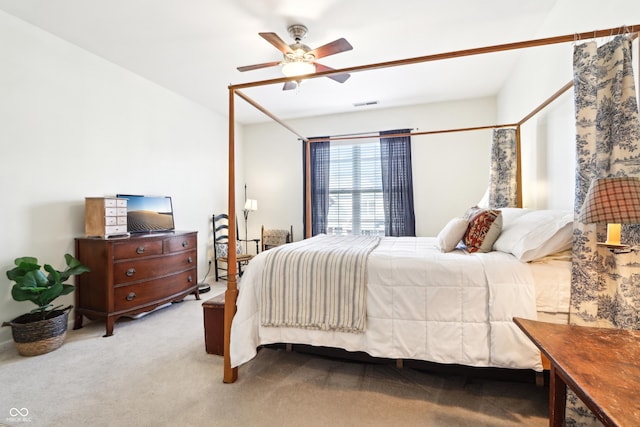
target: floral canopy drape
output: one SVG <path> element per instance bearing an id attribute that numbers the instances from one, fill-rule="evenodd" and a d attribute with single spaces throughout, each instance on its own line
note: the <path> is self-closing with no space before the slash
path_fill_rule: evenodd
<path id="1" fill-rule="evenodd" d="M 579 214 L 588 188 L 593 179 L 614 176 L 640 176 L 640 125 L 634 84 L 631 53 L 631 40 L 623 35 L 597 48 L 596 41 L 574 46 L 574 89 L 575 93 L 577 162 L 575 198 L 575 219 Z M 631 329 L 640 329 L 640 254 L 613 255 L 605 248 L 597 246 L 597 242 L 605 240 L 606 224 L 583 224 L 575 220 L 574 233 L 570 323 L 588 326 Z M 599 424 L 573 393 L 569 393 L 567 404 L 567 425 L 582 426 Z M 640 243 L 639 225 L 623 226 L 622 238 L 625 243 L 636 245 Z"/>
<path id="2" fill-rule="evenodd" d="M 489 184 L 488 203 L 491 208 L 517 207 L 517 159 L 516 128 L 502 128 L 493 130 L 493 140 L 491 150 L 491 163 Z"/>

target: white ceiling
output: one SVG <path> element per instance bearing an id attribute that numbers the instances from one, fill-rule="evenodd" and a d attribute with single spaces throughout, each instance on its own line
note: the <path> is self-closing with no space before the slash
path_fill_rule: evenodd
<path id="1" fill-rule="evenodd" d="M 228 85 L 282 77 L 278 67 L 240 73 L 237 66 L 282 60 L 280 52 L 259 36 L 258 32 L 275 32 L 288 43 L 293 42 L 286 31 L 289 24 L 300 23 L 308 27 L 309 33 L 303 42 L 313 49 L 344 36 L 353 46 L 353 50 L 324 58 L 318 62 L 333 68 L 342 68 L 518 41 L 534 38 L 556 0 L 448 0 L 444 1 L 406 0 L 141 0 L 0 0 L 0 9 L 226 116 L 228 112 Z M 308 80 L 297 90 L 282 92 L 282 84 L 246 89 L 245 93 L 279 117 L 285 119 L 331 113 L 356 111 L 353 103 L 379 101 L 377 108 L 495 95 L 517 59 L 516 51 L 353 74 L 343 85 L 326 78 Z M 266 120 L 263 114 L 239 100 L 236 104 L 236 119 L 243 124 Z"/>

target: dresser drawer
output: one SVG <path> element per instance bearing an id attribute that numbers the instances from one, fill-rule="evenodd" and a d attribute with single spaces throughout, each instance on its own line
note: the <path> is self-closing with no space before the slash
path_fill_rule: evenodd
<path id="1" fill-rule="evenodd" d="M 197 270 L 193 269 L 170 276 L 131 285 L 116 287 L 114 291 L 114 309 L 116 312 L 131 309 L 151 303 L 163 300 L 170 301 L 172 297 L 193 288 L 194 284 L 197 280 L 195 276 Z"/>
<path id="2" fill-rule="evenodd" d="M 127 226 L 125 225 L 114 225 L 112 226 L 105 226 L 105 234 L 108 235 L 117 235 L 126 234 L 127 232 Z"/>
<path id="3" fill-rule="evenodd" d="M 196 250 L 192 251 L 159 257 L 144 258 L 124 261 L 115 263 L 114 268 L 114 285 L 150 279 L 167 275 L 177 271 L 181 271 L 195 267 L 197 260 Z"/>
<path id="4" fill-rule="evenodd" d="M 165 240 L 165 253 L 170 253 L 182 251 L 187 250 L 196 249 L 197 242 L 197 238 L 195 234 L 193 235 L 177 236 Z"/>
<path id="5" fill-rule="evenodd" d="M 147 256 L 160 255 L 163 253 L 163 247 L 162 240 L 158 239 L 153 239 L 147 240 L 143 239 L 139 239 L 135 241 L 123 243 L 116 243 L 114 246 L 114 260 L 120 260 L 138 258 Z"/>

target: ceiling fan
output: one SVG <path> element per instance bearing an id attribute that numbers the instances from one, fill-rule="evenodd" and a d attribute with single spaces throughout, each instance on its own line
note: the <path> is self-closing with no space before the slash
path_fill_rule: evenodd
<path id="1" fill-rule="evenodd" d="M 333 69 L 324 65 L 317 63 L 316 59 L 339 53 L 353 49 L 347 40 L 341 38 L 315 49 L 301 43 L 301 40 L 306 36 L 308 29 L 304 25 L 296 24 L 288 27 L 288 32 L 295 42 L 289 45 L 280 38 L 276 33 L 270 32 L 259 33 L 259 35 L 274 46 L 283 53 L 284 60 L 246 66 L 236 67 L 241 72 L 274 66 L 281 65 L 283 74 L 288 77 L 302 75 L 331 70 Z M 343 84 L 350 76 L 347 73 L 327 76 L 333 80 Z M 296 88 L 300 81 L 291 81 L 284 84 L 283 90 L 288 90 Z"/>

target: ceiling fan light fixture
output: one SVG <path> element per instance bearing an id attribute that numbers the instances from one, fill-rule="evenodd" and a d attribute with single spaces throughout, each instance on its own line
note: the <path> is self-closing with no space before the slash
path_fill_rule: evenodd
<path id="1" fill-rule="evenodd" d="M 307 28 L 299 23 L 288 27 L 289 34 L 294 40 L 294 44 L 288 44 L 275 33 L 271 32 L 262 32 L 258 34 L 282 53 L 283 59 L 278 62 L 269 62 L 247 66 L 237 67 L 238 71 L 249 71 L 279 65 L 284 75 L 289 78 L 285 83 L 283 90 L 290 90 L 298 87 L 302 80 L 301 76 L 332 71 L 333 69 L 317 62 L 316 59 L 325 57 L 353 49 L 351 45 L 343 38 L 338 39 L 314 49 L 300 42 L 307 35 Z M 347 73 L 326 75 L 325 76 L 339 83 L 343 83 L 351 76 Z"/>
<path id="2" fill-rule="evenodd" d="M 316 69 L 315 64 L 313 63 L 301 61 L 295 61 L 291 62 L 287 62 L 283 64 L 282 69 L 283 74 L 287 77 L 290 77 L 315 73 Z"/>

